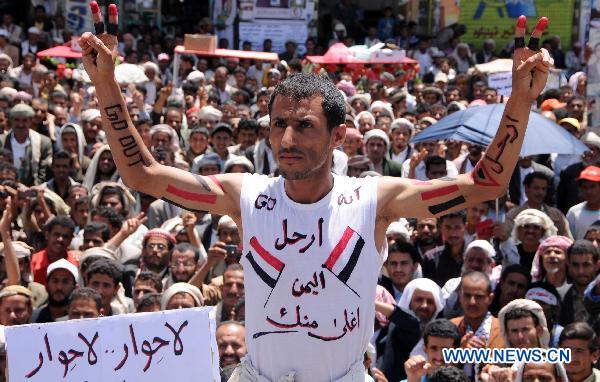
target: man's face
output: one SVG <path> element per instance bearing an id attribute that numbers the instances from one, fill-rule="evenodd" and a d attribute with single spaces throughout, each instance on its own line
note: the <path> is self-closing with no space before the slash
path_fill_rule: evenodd
<path id="1" fill-rule="evenodd" d="M 63 148 L 66 152 L 73 153 L 78 153 L 78 144 L 77 135 L 74 133 L 65 133 L 61 135 L 61 139 Z"/>
<path id="2" fill-rule="evenodd" d="M 178 293 L 173 296 L 167 303 L 166 310 L 186 309 L 195 307 L 196 303 L 194 299 L 190 294 L 181 292 L 183 293 Z"/>
<path id="3" fill-rule="evenodd" d="M 497 103 L 497 95 L 495 91 L 487 90 L 486 90 L 484 94 L 484 99 L 487 104 L 493 104 Z"/>
<path id="4" fill-rule="evenodd" d="M 422 323 L 430 321 L 435 313 L 436 309 L 435 299 L 431 292 L 424 291 L 416 289 L 413 294 L 410 302 L 409 307 L 415 314 Z"/>
<path id="5" fill-rule="evenodd" d="M 218 131 L 211 136 L 211 142 L 215 152 L 219 153 L 223 153 L 227 152 L 227 148 L 231 145 L 232 141 L 231 135 L 224 131 Z"/>
<path id="6" fill-rule="evenodd" d="M 195 256 L 193 251 L 186 251 L 182 252 L 175 250 L 172 254 L 170 266 L 173 279 L 177 282 L 188 282 L 194 274 L 196 270 L 197 264 L 195 260 Z"/>
<path id="7" fill-rule="evenodd" d="M 47 280 L 46 289 L 48 293 L 50 304 L 54 306 L 67 306 L 69 296 L 76 286 L 75 280 L 72 274 L 65 269 L 55 269 L 50 275 Z"/>
<path id="8" fill-rule="evenodd" d="M 52 162 L 51 168 L 55 178 L 61 180 L 65 180 L 68 178 L 71 168 L 71 160 L 64 158 L 55 158 Z"/>
<path id="9" fill-rule="evenodd" d="M 392 142 L 393 146 L 398 149 L 404 149 L 408 144 L 410 140 L 412 135 L 410 129 L 407 127 L 402 126 L 395 129 L 391 132 Z"/>
<path id="10" fill-rule="evenodd" d="M 89 213 L 89 206 L 86 204 L 83 203 L 79 204 L 71 210 L 71 217 L 77 225 L 77 226 L 82 227 L 85 225 L 88 219 Z"/>
<path id="11" fill-rule="evenodd" d="M 589 230 L 586 234 L 584 238 L 584 239 L 588 240 L 592 242 L 594 246 L 598 248 L 600 245 L 600 230 L 599 230 L 593 229 L 595 230 Z"/>
<path id="12" fill-rule="evenodd" d="M 100 156 L 98 166 L 98 170 L 101 174 L 108 175 L 112 174 L 115 171 L 116 167 L 112 154 L 110 151 L 106 150 L 107 151 L 102 152 Z"/>
<path id="13" fill-rule="evenodd" d="M 421 219 L 417 221 L 417 239 L 423 240 L 434 239 L 438 232 L 437 222 L 437 218 L 424 218 L 426 219 Z"/>
<path id="14" fill-rule="evenodd" d="M 176 132 L 179 132 L 181 128 L 182 120 L 182 115 L 179 111 L 175 110 L 169 110 L 166 116 L 165 123 L 172 127 Z"/>
<path id="15" fill-rule="evenodd" d="M 539 346 L 539 337 L 542 333 L 542 328 L 538 324 L 536 327 L 534 319 L 530 316 L 517 319 L 508 320 L 506 324 L 507 330 L 507 336 L 510 347 L 523 348 L 531 348 Z"/>
<path id="16" fill-rule="evenodd" d="M 428 361 L 434 368 L 438 368 L 445 365 L 443 357 L 443 349 L 448 348 L 454 348 L 454 338 L 444 337 L 429 336 L 427 339 L 427 343 L 424 347 L 427 355 Z"/>
<path id="17" fill-rule="evenodd" d="M 68 314 L 69 320 L 77 319 L 94 318 L 98 318 L 100 314 L 96 305 L 96 303 L 93 299 L 85 298 L 79 298 L 72 301 L 71 302 L 68 307 Z"/>
<path id="18" fill-rule="evenodd" d="M 453 218 L 446 218 L 441 224 L 441 232 L 443 240 L 450 245 L 455 246 L 462 245 L 464 242 L 465 222 L 459 217 Z"/>
<path id="19" fill-rule="evenodd" d="M 350 156 L 350 154 L 352 155 L 356 155 L 361 147 L 362 147 L 362 141 L 360 138 L 356 137 L 349 137 L 347 136 L 344 142 L 343 147 L 345 152 Z"/>
<path id="20" fill-rule="evenodd" d="M 230 365 L 235 365 L 240 363 L 242 357 L 246 355 L 247 351 L 245 341 L 245 330 L 242 325 L 234 324 L 227 324 L 219 327 L 216 332 L 216 337 L 219 353 L 220 364 L 221 368 Z"/>
<path id="21" fill-rule="evenodd" d="M 24 69 L 29 70 L 34 66 L 34 62 L 33 58 L 29 57 L 24 57 L 26 58 L 23 58 L 22 62 Z M 31 38 L 32 34 L 29 34 L 30 40 L 31 42 Z M 34 39 L 37 41 L 37 38 Z"/>
<path id="22" fill-rule="evenodd" d="M 169 260 L 168 257 L 169 248 L 167 239 L 160 237 L 149 237 L 146 242 L 142 252 L 142 261 L 144 269 L 146 269 L 156 273 L 161 272 L 167 265 Z"/>
<path id="23" fill-rule="evenodd" d="M 102 235 L 100 232 L 90 231 L 84 231 L 83 236 L 83 243 L 81 247 L 80 248 L 81 251 L 84 251 L 90 248 L 102 247 L 104 244 L 104 240 L 102 239 Z"/>
<path id="24" fill-rule="evenodd" d="M 568 272 L 571 279 L 578 285 L 584 287 L 588 285 L 595 277 L 597 269 L 597 263 L 593 260 L 593 256 L 591 253 L 587 254 L 574 254 L 570 255 L 568 266 Z"/>
<path id="25" fill-rule="evenodd" d="M 219 241 L 229 245 L 239 245 L 240 243 L 239 231 L 236 225 L 231 224 L 227 226 L 222 225 L 222 226 L 218 228 L 218 233 Z"/>
<path id="26" fill-rule="evenodd" d="M 571 349 L 571 362 L 564 364 L 567 374 L 571 380 L 577 380 L 572 376 L 581 376 L 585 377 L 591 374 L 592 370 L 592 366 L 598 359 L 598 351 L 591 352 L 590 348 L 590 344 L 588 340 L 580 339 L 565 339 L 560 343 L 560 347 Z"/>
<path id="27" fill-rule="evenodd" d="M 148 294 L 153 293 L 158 293 L 157 289 L 155 288 L 154 283 L 149 280 L 136 280 L 134 284 L 133 293 L 133 297 L 136 307 L 142 297 Z"/>
<path id="28" fill-rule="evenodd" d="M 114 209 L 119 215 L 123 212 L 124 208 L 123 204 L 119 195 L 115 194 L 105 194 L 107 195 L 103 195 L 100 201 L 100 206 L 107 207 Z"/>
<path id="29" fill-rule="evenodd" d="M 529 201 L 533 202 L 537 205 L 542 203 L 545 199 L 548 187 L 548 181 L 543 179 L 534 178 L 531 183 L 529 187 L 527 186 L 524 187 L 526 195 Z"/>
<path id="30" fill-rule="evenodd" d="M 543 228 L 541 226 L 534 224 L 526 224 L 519 227 L 517 231 L 519 240 L 525 244 L 530 245 L 537 245 L 542 237 L 544 232 Z"/>
<path id="31" fill-rule="evenodd" d="M 29 323 L 32 313 L 32 307 L 28 298 L 22 295 L 13 295 L 2 298 L 0 305 L 0 325 L 9 326 L 21 325 Z"/>
<path id="32" fill-rule="evenodd" d="M 48 104 L 40 102 L 38 99 L 34 99 L 31 105 L 34 110 L 35 114 L 33 121 L 36 124 L 40 124 L 44 122 L 46 120 L 48 108 Z"/>
<path id="33" fill-rule="evenodd" d="M 589 203 L 589 202 L 593 203 L 597 202 L 600 197 L 600 182 L 594 182 L 585 180 L 581 180 L 579 185 L 579 189 L 584 200 Z"/>
<path id="34" fill-rule="evenodd" d="M 423 99 L 425 103 L 432 105 L 438 102 L 438 97 L 436 93 L 432 92 L 427 92 L 423 94 Z"/>
<path id="35" fill-rule="evenodd" d="M 491 271 L 491 267 L 492 263 L 487 254 L 484 250 L 480 248 L 474 247 L 469 250 L 465 255 L 464 262 L 465 272 L 473 271 L 477 271 L 487 273 Z"/>
<path id="36" fill-rule="evenodd" d="M 230 271 L 225 272 L 223 276 L 223 284 L 221 288 L 222 295 L 223 301 L 223 309 L 226 309 L 228 313 L 235 305 L 237 301 L 244 293 L 244 274 L 242 270 Z"/>
<path id="37" fill-rule="evenodd" d="M 66 253 L 67 249 L 71 242 L 73 237 L 73 232 L 70 228 L 59 226 L 61 225 L 56 225 L 46 234 L 47 242 L 48 242 L 47 247 L 50 251 L 57 254 L 60 253 Z"/>
<path id="38" fill-rule="evenodd" d="M 528 287 L 528 281 L 526 277 L 520 273 L 515 272 L 508 274 L 504 280 L 501 284 L 501 299 L 500 299 L 502 303 L 507 303 L 515 299 L 524 298 Z"/>
<path id="39" fill-rule="evenodd" d="M 448 103 L 452 102 L 453 101 L 459 101 L 460 99 L 460 90 L 456 89 L 454 89 L 446 92 L 446 99 Z"/>
<path id="40" fill-rule="evenodd" d="M 432 164 L 426 172 L 426 176 L 430 179 L 438 179 L 447 176 L 447 169 L 446 164 Z"/>
<path id="41" fill-rule="evenodd" d="M 214 82 L 216 86 L 221 88 L 225 87 L 227 79 L 227 73 L 226 69 L 222 68 L 220 68 L 215 71 L 214 78 Z"/>
<path id="42" fill-rule="evenodd" d="M 373 120 L 367 115 L 368 116 L 363 116 L 359 118 L 358 123 L 358 127 L 360 132 L 363 134 L 370 130 L 374 128 Z"/>
<path id="43" fill-rule="evenodd" d="M 584 111 L 585 109 L 585 104 L 583 100 L 577 99 L 572 99 L 567 105 L 567 110 L 570 116 L 580 121 L 582 120 Z"/>
<path id="44" fill-rule="evenodd" d="M 88 280 L 88 286 L 93 289 L 97 291 L 102 297 L 102 306 L 108 306 L 116 294 L 118 290 L 118 286 L 115 282 L 109 275 L 105 274 L 96 273 L 91 275 Z"/>
<path id="45" fill-rule="evenodd" d="M 161 147 L 164 148 L 169 147 L 171 144 L 171 138 L 168 133 L 162 132 L 155 132 L 151 137 L 151 146 L 155 148 Z"/>
<path id="46" fill-rule="evenodd" d="M 384 140 L 380 138 L 374 137 L 367 141 L 365 146 L 367 155 L 372 162 L 377 163 L 382 161 L 386 153 L 386 144 Z"/>
<path id="47" fill-rule="evenodd" d="M 246 148 L 251 146 L 255 144 L 257 139 L 258 139 L 258 135 L 254 130 L 250 129 L 241 129 L 243 130 L 238 130 L 238 143 L 240 143 L 241 148 Z"/>
<path id="48" fill-rule="evenodd" d="M 470 277 L 462 278 L 462 283 L 459 297 L 461 305 L 465 313 L 465 317 L 474 318 L 481 318 L 486 314 L 493 299 L 493 294 L 489 291 L 487 282 L 484 279 L 474 280 Z"/>
<path id="49" fill-rule="evenodd" d="M 203 134 L 202 134 L 197 133 L 192 135 L 189 140 L 189 144 L 191 149 L 193 153 L 203 153 L 206 149 L 208 145 L 208 137 L 207 137 Z"/>
<path id="50" fill-rule="evenodd" d="M 14 129 L 26 129 L 30 128 L 33 121 L 33 118 L 29 117 L 12 117 L 11 119 L 10 117 L 11 127 Z"/>
<path id="51" fill-rule="evenodd" d="M 390 252 L 385 264 L 388 274 L 394 285 L 404 287 L 408 282 L 412 280 L 413 274 L 416 269 L 418 264 L 413 261 L 409 253 L 399 252 Z"/>
<path id="52" fill-rule="evenodd" d="M 555 369 L 555 365 L 550 363 L 527 363 L 524 367 L 522 382 L 557 382 L 558 380 Z"/>
<path id="53" fill-rule="evenodd" d="M 292 180 L 306 179 L 325 168 L 331 161 L 332 150 L 343 143 L 344 129 L 336 127 L 330 132 L 321 105 L 322 101 L 320 96 L 314 96 L 309 99 L 295 100 L 291 97 L 278 96 L 274 102 L 271 117 L 271 126 L 269 138 L 273 154 L 278 163 L 280 173 L 285 179 Z"/>

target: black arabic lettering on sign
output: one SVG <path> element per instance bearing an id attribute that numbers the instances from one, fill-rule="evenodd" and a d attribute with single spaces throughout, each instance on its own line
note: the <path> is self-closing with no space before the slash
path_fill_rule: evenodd
<path id="1" fill-rule="evenodd" d="M 343 322 L 344 324 L 339 334 L 329 335 L 325 335 L 316 333 L 311 330 L 307 331 L 307 335 L 313 338 L 323 341 L 335 341 L 341 339 L 349 333 L 360 327 L 360 309 L 358 306 L 355 311 L 349 311 L 348 309 L 344 309 L 343 316 Z M 295 322 L 287 323 L 276 321 L 267 316 L 266 321 L 273 326 L 279 329 L 287 329 L 302 328 L 315 329 L 319 328 L 319 323 L 315 320 L 311 321 L 307 314 L 302 315 L 300 305 L 296 305 L 295 312 Z M 286 330 L 282 331 L 261 332 L 254 334 L 253 337 L 256 338 L 268 334 L 276 334 L 295 333 L 295 330 Z M 288 313 L 286 309 L 283 306 L 279 311 L 281 318 L 285 317 Z M 333 319 L 334 327 L 337 327 L 338 319 Z"/>
<path id="2" fill-rule="evenodd" d="M 325 281 L 324 272 L 322 271 L 317 275 L 316 271 L 313 274 L 313 279 L 308 281 L 306 284 L 301 284 L 297 285 L 300 279 L 296 278 L 292 286 L 292 295 L 295 297 L 299 297 L 305 294 L 319 295 L 319 291 L 318 288 L 325 289 L 326 284 Z"/>
<path id="3" fill-rule="evenodd" d="M 165 322 L 164 326 L 173 334 L 173 340 L 166 340 L 156 336 L 151 341 L 145 340 L 142 342 L 141 351 L 147 358 L 143 371 L 145 372 L 150 368 L 153 358 L 162 347 L 173 344 L 173 355 L 180 356 L 184 351 L 184 345 L 181 336 L 183 329 L 187 327 L 189 323 L 186 319 L 176 330 L 170 323 Z M 59 351 L 57 359 L 63 366 L 63 379 L 67 377 L 68 372 L 74 368 L 77 364 L 72 364 L 79 358 L 83 358 L 87 351 L 87 363 L 91 366 L 95 365 L 98 361 L 98 356 L 94 347 L 100 337 L 98 332 L 96 332 L 90 342 L 82 333 L 78 332 L 78 338 L 82 341 L 86 348 L 82 350 L 76 349 L 63 350 Z M 44 353 L 38 352 L 38 364 L 24 376 L 29 379 L 36 375 L 42 368 L 44 364 Z M 129 357 L 129 345 L 124 343 L 123 346 L 123 356 L 113 370 L 117 371 L 124 367 Z M 132 324 L 129 324 L 129 332 L 134 356 L 139 354 L 135 331 Z M 52 363 L 53 357 L 47 333 L 44 336 L 44 344 L 48 361 Z"/>
<path id="4" fill-rule="evenodd" d="M 283 238 L 284 239 L 276 238 L 274 246 L 277 250 L 283 250 L 288 245 L 294 245 L 298 243 L 303 240 L 307 239 L 308 235 L 300 233 L 295 231 L 291 236 L 288 236 L 288 220 L 284 219 L 282 222 Z M 315 237 L 315 234 L 311 234 L 310 238 L 304 246 L 299 248 L 299 253 L 305 253 L 313 244 L 318 237 L 318 245 L 322 247 L 323 239 L 323 234 L 322 236 L 324 218 L 320 217 L 317 222 L 317 237 Z"/>

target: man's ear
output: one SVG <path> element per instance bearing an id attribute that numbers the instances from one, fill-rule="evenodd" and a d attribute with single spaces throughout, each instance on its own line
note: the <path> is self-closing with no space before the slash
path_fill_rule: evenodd
<path id="1" fill-rule="evenodd" d="M 341 124 L 333 128 L 332 133 L 332 144 L 334 149 L 339 147 L 342 146 L 345 140 L 346 132 L 346 126 L 345 124 Z"/>

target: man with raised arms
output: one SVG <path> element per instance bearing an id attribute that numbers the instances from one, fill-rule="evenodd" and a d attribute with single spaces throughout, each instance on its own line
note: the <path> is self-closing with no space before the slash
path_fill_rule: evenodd
<path id="1" fill-rule="evenodd" d="M 80 40 L 85 68 L 96 88 L 105 131 L 120 174 L 125 184 L 139 191 L 184 207 L 232 217 L 243 232 L 242 264 L 245 270 L 246 305 L 246 339 L 248 354 L 233 374 L 231 381 L 365 381 L 363 354 L 373 332 L 374 302 L 377 280 L 387 249 L 385 233 L 389 224 L 401 217 L 439 216 L 504 194 L 519 155 L 532 103 L 543 89 L 552 61 L 547 51 L 538 49 L 539 39 L 547 24 L 547 18 L 540 19 L 530 40 L 529 47 L 525 47 L 526 18 L 520 16 L 516 30 L 512 96 L 506 106 L 496 137 L 473 172 L 450 179 L 422 181 L 388 177 L 351 178 L 331 174 L 333 151 L 343 144 L 346 132 L 344 99 L 328 78 L 310 74 L 295 74 L 276 87 L 269 103 L 271 145 L 281 176 L 272 178 L 255 174 L 225 174 L 202 176 L 158 164 L 144 145 L 131 120 L 114 74 L 114 59 L 117 42 L 117 7 L 109 5 L 109 22 L 105 34 L 99 7 L 91 3 L 97 34 L 84 33 Z"/>

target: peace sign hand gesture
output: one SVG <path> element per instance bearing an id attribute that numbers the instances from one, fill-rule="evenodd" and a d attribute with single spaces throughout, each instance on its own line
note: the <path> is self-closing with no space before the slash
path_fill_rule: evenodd
<path id="1" fill-rule="evenodd" d="M 118 12 L 116 4 L 109 4 L 109 23 L 106 33 L 100 8 L 96 1 L 91 1 L 90 6 L 93 17 L 96 35 L 90 32 L 86 32 L 80 37 L 79 42 L 83 52 L 82 60 L 86 71 L 95 85 L 110 80 L 114 80 L 114 61 L 117 56 L 116 50 L 118 43 L 117 35 L 118 29 Z"/>
<path id="2" fill-rule="evenodd" d="M 525 43 L 525 37 L 527 20 L 525 16 L 520 16 L 517 22 L 517 26 L 515 34 L 515 49 L 513 59 L 512 96 L 522 97 L 528 101 L 532 101 L 536 99 L 545 87 L 549 71 L 554 63 L 547 50 L 543 48 L 538 51 L 539 41 L 548 24 L 548 20 L 545 16 L 539 19 L 533 32 L 526 48 Z"/>

